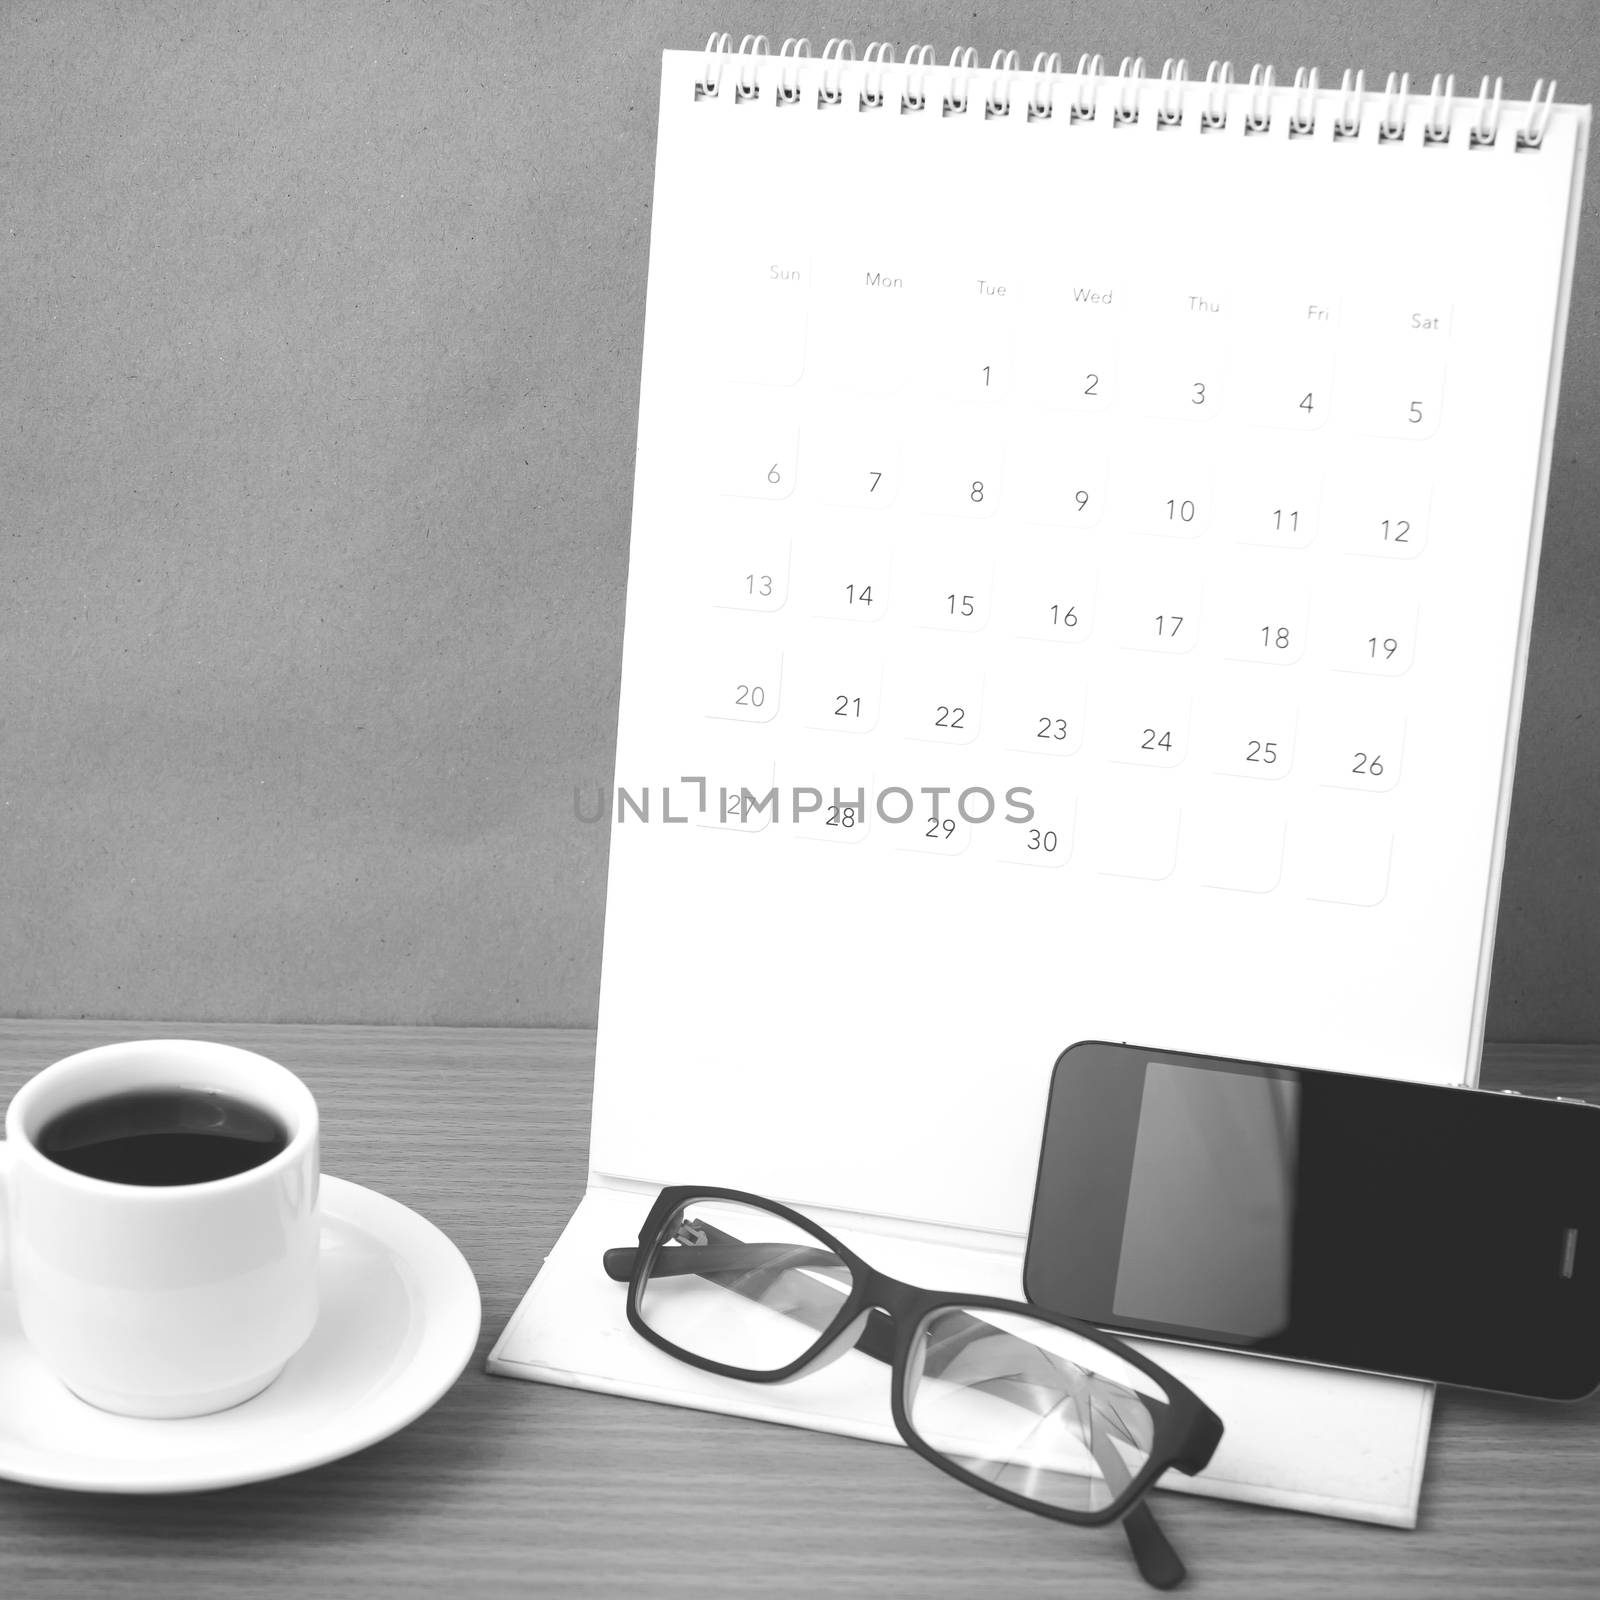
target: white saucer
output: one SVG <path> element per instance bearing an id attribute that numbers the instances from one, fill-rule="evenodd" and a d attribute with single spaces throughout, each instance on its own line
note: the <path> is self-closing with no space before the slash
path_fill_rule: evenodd
<path id="1" fill-rule="evenodd" d="M 309 1340 L 269 1388 L 241 1405 L 208 1416 L 177 1420 L 134 1419 L 106 1413 L 77 1398 L 47 1369 L 22 1336 L 12 1293 L 0 1290 L 0 1477 L 38 1485 L 96 1492 L 163 1493 L 212 1489 L 283 1476 L 348 1455 L 398 1431 L 434 1404 L 449 1389 L 472 1356 L 480 1328 L 481 1306 L 474 1274 L 454 1244 L 434 1225 L 398 1202 L 356 1184 L 323 1175 L 319 1321 Z"/>

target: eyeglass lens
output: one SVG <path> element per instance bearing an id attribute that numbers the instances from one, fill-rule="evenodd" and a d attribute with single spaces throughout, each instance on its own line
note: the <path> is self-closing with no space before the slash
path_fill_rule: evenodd
<path id="1" fill-rule="evenodd" d="M 668 1219 L 653 1253 L 637 1305 L 642 1320 L 658 1335 L 693 1356 L 759 1373 L 777 1371 L 793 1363 L 821 1342 L 819 1336 L 836 1317 L 851 1287 L 851 1273 L 833 1250 L 807 1230 L 774 1213 L 731 1201 L 699 1198 L 680 1206 Z"/>
<path id="2" fill-rule="evenodd" d="M 913 1432 L 936 1452 L 976 1478 L 1043 1505 L 1080 1512 L 1100 1511 L 1120 1498 L 1147 1464 L 1153 1446 L 1154 1416 L 1166 1403 L 1159 1384 L 1109 1350 L 1068 1330 L 1023 1314 L 984 1308 L 947 1307 L 929 1314 L 914 1337 L 906 1380 L 906 1414 Z"/>

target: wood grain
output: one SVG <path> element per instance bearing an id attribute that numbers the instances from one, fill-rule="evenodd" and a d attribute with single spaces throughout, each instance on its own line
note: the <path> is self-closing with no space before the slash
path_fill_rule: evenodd
<path id="1" fill-rule="evenodd" d="M 302 1075 L 323 1106 L 325 1170 L 394 1195 L 454 1237 L 477 1273 L 485 1305 L 480 1351 L 447 1398 L 405 1432 L 351 1458 L 287 1480 L 201 1495 L 147 1498 L 77 1495 L 0 1483 L 0 1594 L 63 1600 L 313 1595 L 373 1600 L 410 1596 L 705 1597 L 917 1596 L 921 1600 L 1145 1596 L 1117 1532 L 1065 1529 L 963 1491 L 905 1451 L 757 1423 L 486 1376 L 481 1360 L 580 1196 L 584 1178 L 593 1035 L 576 1031 L 0 1021 L 0 1099 L 60 1055 L 118 1038 L 203 1035 L 263 1051 Z M 1600 1557 L 1600 1403 L 1562 1408 L 1447 1392 L 1439 1400 L 1419 1530 L 1408 1533 L 1158 1493 L 1158 1514 L 1189 1565 L 1192 1593 L 1265 1599 L 1359 1596 L 1593 1596 Z M 1600 1096 L 1600 1048 L 1494 1046 L 1485 1065 L 1485 1086 Z"/>

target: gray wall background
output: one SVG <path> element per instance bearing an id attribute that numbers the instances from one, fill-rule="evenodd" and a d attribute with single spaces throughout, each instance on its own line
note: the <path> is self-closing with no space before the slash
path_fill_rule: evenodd
<path id="1" fill-rule="evenodd" d="M 592 1022 L 598 989 L 606 835 L 572 819 L 572 786 L 609 782 L 614 734 L 660 49 L 699 46 L 713 27 L 830 37 L 1094 52 L 1384 72 L 1502 72 L 1517 95 L 1553 70 L 1568 101 L 1600 97 L 1600 10 L 1588 3 L 1021 3 L 869 6 L 301 3 L 37 4 L 0 10 L 0 1015 L 517 1024 Z M 1590 165 L 1492 993 L 1491 1038 L 1600 1039 L 1597 930 L 1600 506 L 1599 159 Z"/>

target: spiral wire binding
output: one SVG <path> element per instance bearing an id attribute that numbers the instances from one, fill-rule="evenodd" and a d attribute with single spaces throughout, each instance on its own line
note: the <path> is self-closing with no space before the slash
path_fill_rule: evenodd
<path id="1" fill-rule="evenodd" d="M 1085 55 L 1080 56 L 1075 75 L 1075 86 L 1069 109 L 1070 120 L 1074 123 L 1094 120 L 1096 112 L 1098 86 L 1104 74 L 1104 57 L 1097 54 L 1092 57 Z"/>
<path id="2" fill-rule="evenodd" d="M 1315 104 L 1318 91 L 1318 77 L 1316 68 L 1302 69 L 1297 70 L 1293 84 L 1294 100 L 1288 130 L 1290 138 L 1311 136 L 1315 130 Z"/>
<path id="3" fill-rule="evenodd" d="M 1528 123 L 1518 131 L 1516 141 L 1519 149 L 1538 148 L 1544 137 L 1554 108 L 1556 83 L 1554 79 L 1549 80 L 1548 87 L 1543 79 L 1537 80 L 1530 99 L 1531 111 Z"/>
<path id="4" fill-rule="evenodd" d="M 818 94 L 818 108 L 842 105 L 843 95 L 841 80 L 843 64 L 846 60 L 855 61 L 854 45 L 851 41 L 834 38 L 828 41 L 822 55 L 823 69 Z"/>
<path id="5" fill-rule="evenodd" d="M 926 81 L 928 69 L 936 64 L 933 46 L 925 44 L 920 46 L 912 46 L 906 54 L 905 63 L 908 70 L 905 87 L 902 92 L 901 107 L 902 114 L 912 114 L 926 108 Z"/>
<path id="6" fill-rule="evenodd" d="M 1490 81 L 1486 75 L 1481 83 L 1477 112 L 1468 140 L 1472 146 L 1493 145 L 1497 136 L 1501 113 L 1503 80 L 1497 76 L 1494 80 L 1492 101 L 1489 88 Z"/>
<path id="7" fill-rule="evenodd" d="M 1047 120 L 1054 115 L 1054 95 L 1056 82 L 1061 73 L 1061 56 L 1059 52 L 1041 53 L 1035 57 L 1032 69 L 1034 84 L 1029 95 L 1027 114 L 1029 121 Z"/>
<path id="8" fill-rule="evenodd" d="M 1160 78 L 1161 92 L 1157 115 L 1157 126 L 1163 128 L 1179 127 L 1182 122 L 1182 86 L 1187 80 L 1187 62 L 1183 59 L 1169 58 L 1164 62 Z M 1177 90 L 1177 103 L 1174 105 L 1174 90 Z"/>
<path id="9" fill-rule="evenodd" d="M 1202 131 L 1220 130 L 1226 127 L 1226 90 L 1233 80 L 1232 62 L 1219 62 L 1213 61 L 1208 68 L 1205 83 L 1207 87 L 1206 107 L 1201 116 Z M 1218 103 L 1219 94 L 1222 102 L 1219 110 Z"/>
<path id="10" fill-rule="evenodd" d="M 1115 126 L 1127 125 L 1138 121 L 1138 84 L 1144 79 L 1144 57 L 1130 58 L 1124 57 L 1118 70 L 1116 84 L 1116 95 L 1112 119 Z M 1130 88 L 1133 92 L 1131 105 L 1129 98 Z"/>
<path id="11" fill-rule="evenodd" d="M 1167 58 L 1155 80 L 1148 77 L 1144 57 L 1123 57 L 1115 73 L 1108 72 L 1104 56 L 1083 54 L 1069 73 L 1060 52 L 1040 53 L 1033 59 L 1024 107 L 1027 121 L 1052 120 L 1058 113 L 1057 89 L 1066 79 L 1072 82 L 1064 109 L 1070 123 L 1094 122 L 1104 98 L 1113 128 L 1139 124 L 1145 86 L 1155 88 L 1153 120 L 1157 130 L 1183 126 L 1185 88 L 1201 89 L 1197 118 L 1201 133 L 1228 127 L 1230 93 L 1239 87 L 1231 61 L 1211 61 L 1202 81 L 1189 77 L 1187 60 Z M 1375 137 L 1379 144 L 1403 143 L 1413 127 L 1426 147 L 1447 144 L 1455 134 L 1452 115 L 1469 101 L 1457 97 L 1455 75 L 1434 75 L 1427 95 L 1412 93 L 1409 73 L 1388 73 L 1381 93 L 1368 97 L 1365 71 L 1346 71 L 1333 98 L 1331 136 L 1336 141 L 1360 137 L 1366 117 L 1376 116 Z M 853 41 L 833 37 L 815 59 L 806 38 L 787 38 L 781 46 L 771 100 L 781 107 L 802 103 L 801 62 L 818 63 L 818 108 L 843 105 L 845 64 L 859 65 L 861 77 L 856 109 L 863 112 L 886 108 L 897 47 L 887 40 L 868 43 L 858 64 Z M 1240 123 L 1244 136 L 1270 133 L 1275 115 L 1284 114 L 1290 139 L 1316 133 L 1320 87 L 1316 69 L 1298 68 L 1291 86 L 1279 90 L 1271 64 L 1250 69 Z M 758 102 L 762 96 L 760 60 L 772 55 L 766 35 L 745 35 L 735 50 L 728 32 L 710 34 L 693 88 L 696 100 L 720 96 L 731 64 L 734 103 Z M 1469 148 L 1495 147 L 1506 118 L 1503 79 L 1484 77 L 1464 132 Z M 995 51 L 982 104 L 984 119 L 1011 117 L 1023 71 L 1019 53 Z M 929 109 L 928 74 L 939 69 L 934 47 L 923 43 L 905 51 L 898 112 L 915 115 Z M 944 117 L 967 114 L 980 59 L 972 47 L 956 47 L 946 63 L 947 84 L 938 109 Z M 1515 150 L 1538 150 L 1547 134 L 1555 106 L 1556 80 L 1538 79 L 1528 100 L 1525 120 L 1514 131 Z"/>
<path id="12" fill-rule="evenodd" d="M 863 85 L 859 100 L 860 110 L 881 109 L 884 104 L 884 77 L 887 67 L 895 62 L 895 47 L 889 42 L 868 44 L 862 59 L 864 68 Z"/>
<path id="13" fill-rule="evenodd" d="M 708 41 L 700 74 L 695 83 L 696 99 L 714 97 L 719 94 L 723 69 L 732 36 L 727 32 L 717 33 L 713 32 Z"/>
<path id="14" fill-rule="evenodd" d="M 1428 144 L 1448 141 L 1450 104 L 1454 98 L 1455 75 L 1444 78 L 1434 75 L 1427 116 L 1423 125 L 1423 142 Z"/>
<path id="15" fill-rule="evenodd" d="M 1409 92 L 1409 75 L 1389 73 L 1384 90 L 1384 107 L 1378 127 L 1378 139 L 1380 143 L 1402 140 L 1405 132 L 1405 105 Z"/>
<path id="16" fill-rule="evenodd" d="M 811 56 L 810 41 L 804 37 L 786 39 L 780 53 L 780 68 L 776 96 L 778 105 L 795 105 L 800 103 L 801 93 L 798 78 L 798 62 Z"/>
<path id="17" fill-rule="evenodd" d="M 1365 71 L 1351 72 L 1347 70 L 1343 73 L 1340 89 L 1340 108 L 1332 129 L 1332 135 L 1335 140 L 1354 138 L 1359 135 L 1361 123 L 1360 110 L 1365 94 Z"/>
<path id="18" fill-rule="evenodd" d="M 1274 84 L 1273 68 L 1269 65 L 1264 66 L 1258 65 L 1252 67 L 1248 85 L 1250 92 L 1249 109 L 1244 119 L 1244 133 L 1249 134 L 1260 134 L 1269 132 L 1271 126 L 1270 97 Z"/>
<path id="19" fill-rule="evenodd" d="M 970 74 L 977 69 L 977 55 L 972 47 L 959 47 L 952 51 L 948 67 L 951 74 L 951 84 L 943 103 L 943 115 L 948 116 L 965 114 L 970 98 Z M 960 98 L 955 98 L 956 72 L 963 73 Z"/>
<path id="20" fill-rule="evenodd" d="M 1013 81 L 1021 69 L 1019 53 L 1014 50 L 1005 52 L 996 51 L 990 63 L 991 85 L 985 104 L 985 119 L 1010 116 Z"/>
<path id="21" fill-rule="evenodd" d="M 746 35 L 739 46 L 738 57 L 738 68 L 735 85 L 735 101 L 746 101 L 756 99 L 759 93 L 759 80 L 755 77 L 754 70 L 757 56 L 768 53 L 766 35 Z"/>

